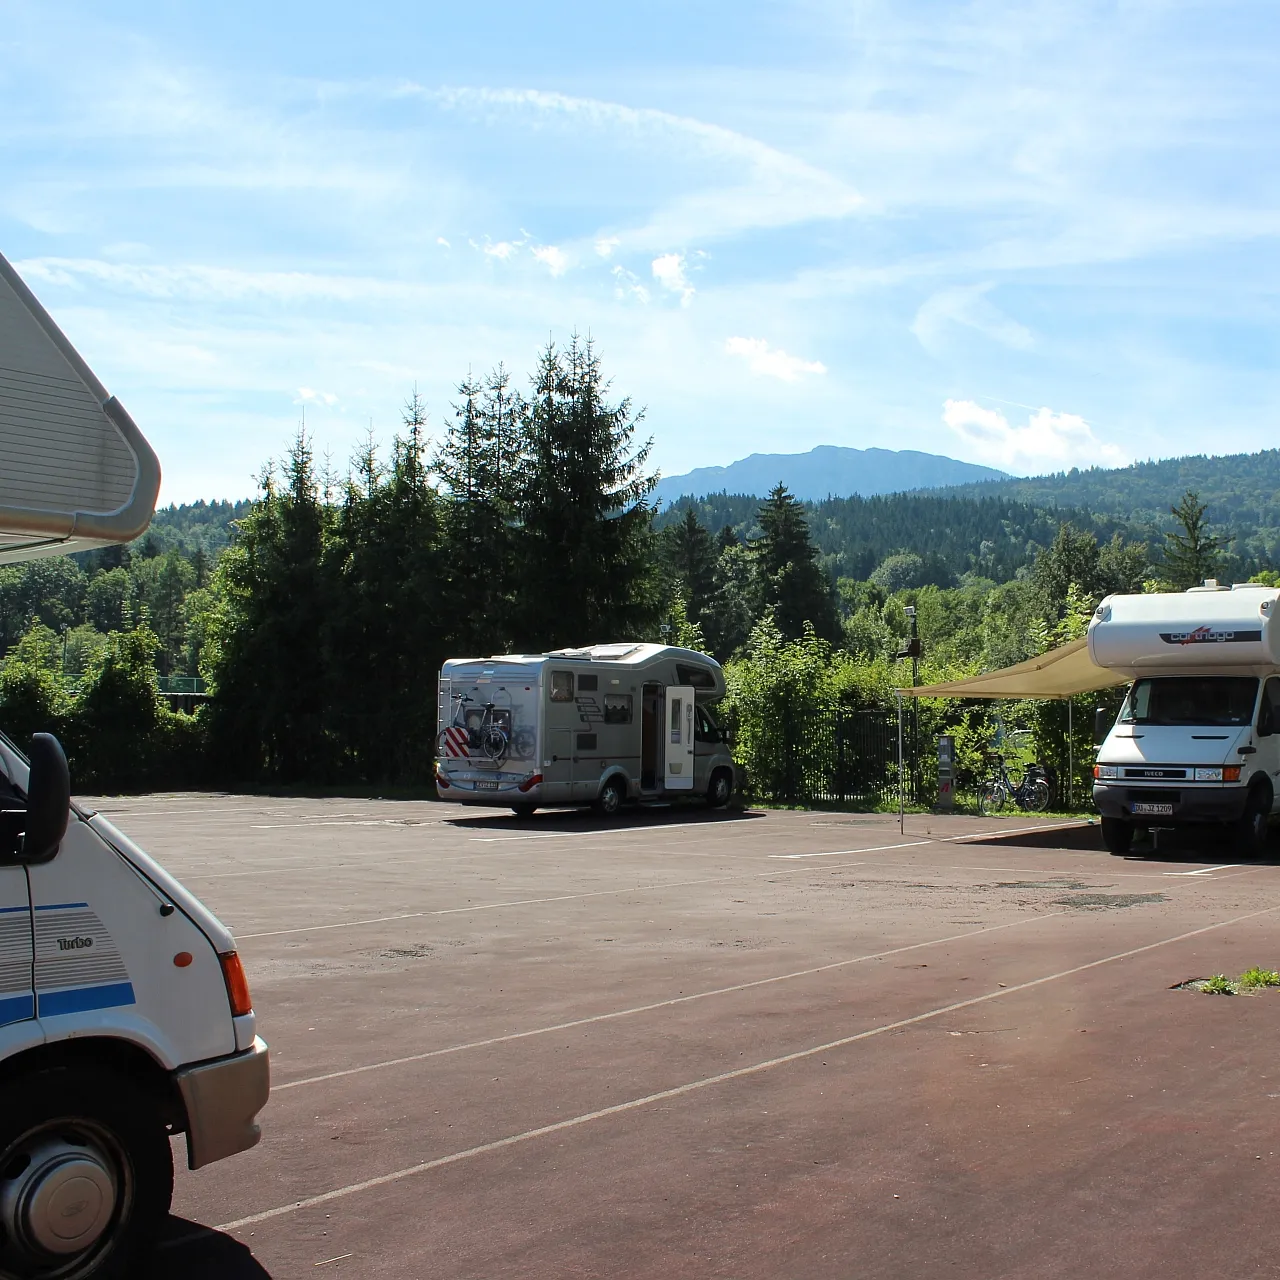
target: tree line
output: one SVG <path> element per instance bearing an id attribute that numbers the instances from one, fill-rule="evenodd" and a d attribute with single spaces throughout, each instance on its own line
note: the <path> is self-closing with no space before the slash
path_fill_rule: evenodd
<path id="1" fill-rule="evenodd" d="M 339 478 L 300 433 L 282 463 L 263 469 L 258 499 L 240 505 L 204 504 L 161 515 L 135 546 L 0 569 L 0 724 L 15 738 L 49 727 L 65 737 L 81 787 L 336 783 L 425 784 L 432 775 L 439 667 L 446 657 L 527 652 L 622 638 L 669 640 L 712 652 L 727 665 L 731 694 L 724 712 L 747 745 L 779 671 L 825 672 L 805 686 L 844 706 L 886 706 L 904 673 L 894 657 L 908 630 L 904 606 L 915 605 L 927 679 L 952 678 L 1029 656 L 1081 628 L 1101 594 L 1187 584 L 1209 575 L 1228 548 L 1206 524 L 1204 504 L 1188 494 L 1163 551 L 1090 519 L 1053 524 L 990 499 L 1004 542 L 1020 547 L 1021 563 L 978 549 L 958 573 L 937 531 L 940 510 L 954 530 L 966 519 L 963 506 L 940 507 L 917 549 L 885 538 L 842 560 L 822 548 L 834 522 L 829 504 L 802 505 L 780 485 L 762 499 L 689 501 L 658 517 L 648 501 L 655 483 L 641 410 L 612 394 L 593 343 L 573 337 L 563 348 L 548 344 L 523 388 L 503 367 L 464 379 L 435 439 L 422 398 L 413 392 L 386 452 L 369 439 Z M 194 714 L 177 713 L 160 694 L 160 679 L 199 676 L 210 697 Z"/>

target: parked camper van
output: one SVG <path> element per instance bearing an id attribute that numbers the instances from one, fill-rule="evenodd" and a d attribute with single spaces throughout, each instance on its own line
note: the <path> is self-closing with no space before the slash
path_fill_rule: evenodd
<path id="1" fill-rule="evenodd" d="M 646 643 L 618 643 L 539 654 L 446 661 L 440 675 L 437 786 L 439 796 L 466 804 L 508 807 L 525 816 L 542 806 L 590 805 L 611 816 L 626 802 L 698 795 L 716 807 L 726 805 L 736 785 L 736 771 L 724 737 L 707 708 L 725 694 L 724 676 L 716 660 L 692 650 Z"/>
<path id="2" fill-rule="evenodd" d="M 1182 594 L 1114 595 L 1101 602 L 1088 628 L 1088 649 L 1093 662 L 1132 679 L 1120 713 L 1101 744 L 1095 768 L 1094 798 L 1100 811 L 1104 841 L 1113 854 L 1128 852 L 1135 829 L 1212 822 L 1230 824 L 1236 852 L 1245 857 L 1261 850 L 1269 820 L 1280 799 L 1280 627 L 1275 618 L 1280 590 L 1251 584 L 1224 587 L 1208 582 Z"/>
<path id="3" fill-rule="evenodd" d="M 71 803 L 67 760 L 55 738 L 38 733 L 25 752 L 0 734 L 0 1277 L 77 1280 L 136 1278 L 169 1209 L 173 1180 L 170 1134 L 185 1133 L 189 1166 L 195 1169 L 254 1146 L 260 1136 L 255 1117 L 268 1098 L 268 1062 L 233 937 L 208 909 L 105 818 Z M 120 405 L 107 393 L 6 261 L 0 256 L 0 563 L 125 542 L 145 531 L 159 490 L 159 467 L 153 451 Z"/>

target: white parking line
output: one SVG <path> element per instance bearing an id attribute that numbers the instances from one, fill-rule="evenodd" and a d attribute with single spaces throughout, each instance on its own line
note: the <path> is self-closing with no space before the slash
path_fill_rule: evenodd
<path id="1" fill-rule="evenodd" d="M 1166 872 L 1161 874 L 1167 876 L 1197 876 L 1209 874 L 1218 871 L 1235 868 L 1245 864 L 1223 864 L 1219 866 L 1211 866 L 1192 871 L 1180 872 Z"/>
<path id="2" fill-rule="evenodd" d="M 677 1098 L 841 1049 L 850 1045 L 1035 988 L 1280 910 L 1280 905 L 1245 914 L 1020 983 L 952 1003 L 827 1042 L 703 1078 L 455 1152 L 218 1225 L 214 1230 L 233 1232 L 303 1210 L 313 1208 L 453 1164 Z"/>
<path id="3" fill-rule="evenodd" d="M 455 1045 L 272 1085 L 273 1093 L 396 1066 L 405 1065 L 479 1048 L 484 1048 L 597 1023 L 628 1017 L 727 994 L 731 994 L 830 972 L 858 964 L 959 941 L 1068 914 L 1065 910 L 980 928 L 810 968 L 733 985 L 699 992 L 556 1024 Z"/>
<path id="4" fill-rule="evenodd" d="M 882 846 L 872 849 L 844 850 L 840 851 L 784 854 L 776 854 L 768 855 L 770 859 L 794 860 L 840 856 L 880 851 L 886 851 L 903 848 L 919 846 L 934 843 L 927 839 Z"/>

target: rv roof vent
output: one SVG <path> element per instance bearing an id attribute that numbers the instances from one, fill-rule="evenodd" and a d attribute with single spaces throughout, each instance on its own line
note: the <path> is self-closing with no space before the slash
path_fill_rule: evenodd
<path id="1" fill-rule="evenodd" d="M 1216 579 L 1205 579 L 1202 586 L 1195 586 L 1187 589 L 1189 593 L 1202 592 L 1209 592 L 1228 591 L 1232 588 L 1225 586 L 1220 586 Z"/>

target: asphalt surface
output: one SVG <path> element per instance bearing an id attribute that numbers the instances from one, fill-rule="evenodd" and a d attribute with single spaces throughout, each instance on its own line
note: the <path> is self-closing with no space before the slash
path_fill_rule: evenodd
<path id="1" fill-rule="evenodd" d="M 161 1280 L 491 1277 L 1242 1277 L 1280 1274 L 1280 1228 L 1272 1205 L 1280 1155 L 1280 989 L 1227 999 L 1175 987 L 1186 979 L 1280 965 L 1280 867 L 1233 863 L 1213 837 L 1112 859 L 1093 828 L 974 818 L 892 817 L 793 812 L 710 814 L 692 806 L 630 814 L 610 825 L 587 814 L 541 813 L 531 820 L 428 802 L 167 795 L 95 802 L 235 929 L 273 1060 L 273 1092 L 258 1149 L 193 1174 L 180 1169 L 169 1234 L 156 1257 Z"/>

